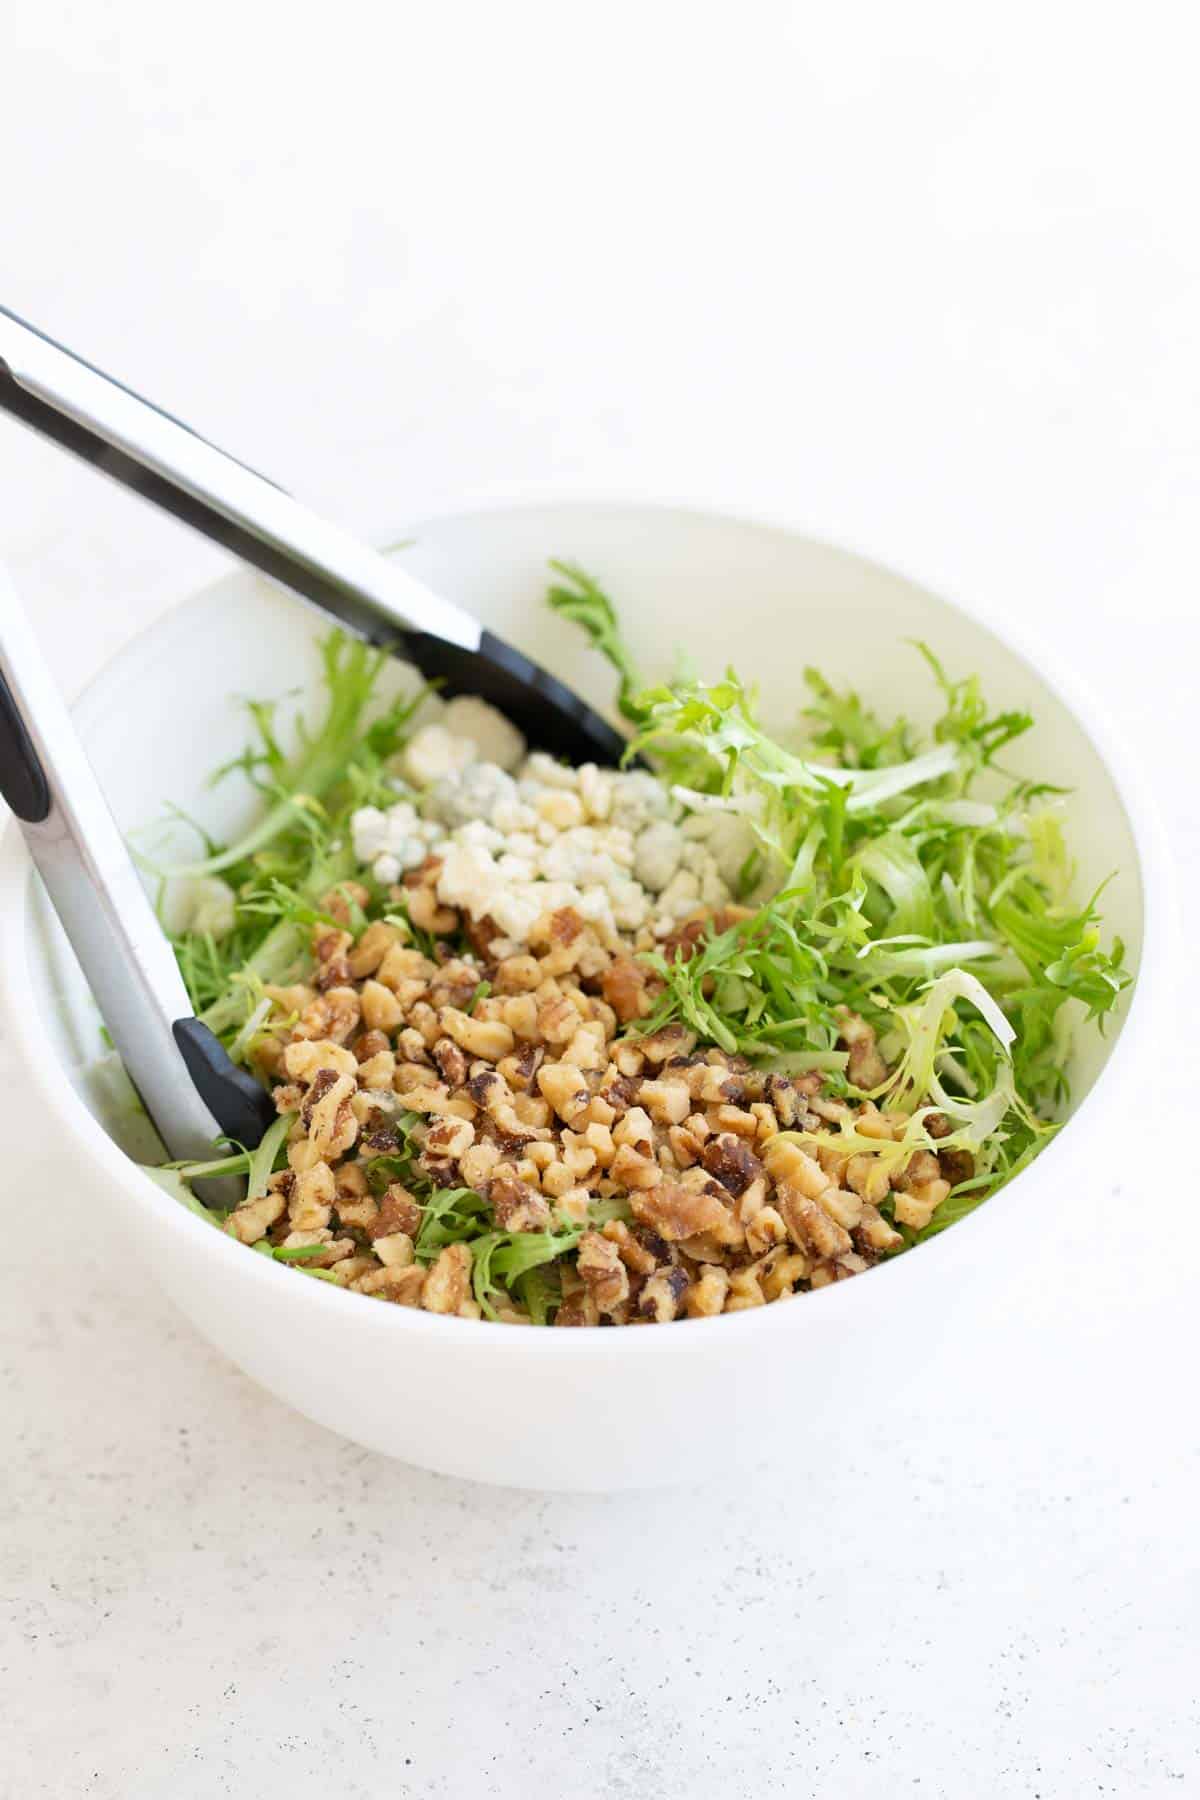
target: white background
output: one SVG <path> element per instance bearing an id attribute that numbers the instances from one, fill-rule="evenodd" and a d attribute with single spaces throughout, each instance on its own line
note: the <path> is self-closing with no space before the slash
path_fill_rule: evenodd
<path id="1" fill-rule="evenodd" d="M 709 500 L 786 517 L 1035 626 L 1084 677 L 1153 770 L 1184 880 L 1195 877 L 1200 271 L 1194 45 L 1186 6 L 558 4 L 93 5 L 11 0 L 0 18 L 1 299 L 314 501 L 374 532 L 466 493 L 540 482 Z M 1177 1037 L 1163 1037 L 1160 1086 L 1124 1099 L 1030 1244 L 1021 1309 L 973 1321 L 933 1391 L 900 1408 L 882 1367 L 873 1391 L 847 1393 L 843 1429 L 827 1441 L 805 1430 L 805 1384 L 838 1372 L 798 1370 L 785 1472 L 726 1468 L 714 1417 L 710 1489 L 660 1497 L 557 1499 L 476 1489 L 388 1464 L 282 1412 L 183 1328 L 88 1205 L 86 1184 L 39 1132 L 19 1070 L 4 1064 L 3 1513 L 0 1528 L 0 1793 L 27 1800 L 357 1796 L 1178 1795 L 1199 1779 L 1197 1516 L 1193 958 L 1183 953 Z M 0 423 L 0 543 L 67 688 L 220 562 L 206 548 L 34 440 Z"/>

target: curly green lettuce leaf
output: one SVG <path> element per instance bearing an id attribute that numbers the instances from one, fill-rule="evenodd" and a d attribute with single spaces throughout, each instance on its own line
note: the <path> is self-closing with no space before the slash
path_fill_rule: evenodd
<path id="1" fill-rule="evenodd" d="M 519 1296 L 522 1282 L 535 1271 L 558 1262 L 561 1257 L 576 1249 L 582 1234 L 582 1228 L 568 1228 L 557 1232 L 490 1232 L 472 1241 L 472 1280 L 474 1296 L 486 1317 L 494 1319 L 497 1315 L 497 1301 Z M 546 1290 L 536 1283 L 532 1291 L 539 1305 L 544 1298 L 546 1311 L 550 1303 Z"/>
<path id="2" fill-rule="evenodd" d="M 851 690 L 838 691 L 813 666 L 804 669 L 804 680 L 814 698 L 802 714 L 813 726 L 812 741 L 815 747 L 833 753 L 842 767 L 870 769 L 905 762 L 911 758 L 914 748 L 909 725 L 901 718 L 886 726 Z"/>
<path id="3" fill-rule="evenodd" d="M 939 745 L 902 762 L 861 769 L 820 763 L 785 747 L 759 724 L 755 697 L 731 670 L 720 683 L 708 684 L 698 681 L 651 688 L 638 699 L 646 718 L 630 747 L 630 754 L 649 755 L 686 804 L 723 808 L 743 818 L 770 857 L 778 881 L 794 886 L 803 868 L 811 865 L 817 842 L 834 843 L 849 820 L 870 815 L 902 795 L 943 779 L 960 767 L 960 752 L 954 743 Z M 830 790 L 845 790 L 831 800 Z M 819 838 L 810 841 L 814 826 Z"/>
<path id="4" fill-rule="evenodd" d="M 620 712 L 634 724 L 644 723 L 644 711 L 637 697 L 643 685 L 633 655 L 623 637 L 615 608 L 611 600 L 591 577 L 575 565 L 564 561 L 552 560 L 549 566 L 563 577 L 565 582 L 551 585 L 546 600 L 552 610 L 581 627 L 597 652 L 607 659 L 618 675 L 617 705 Z"/>
<path id="5" fill-rule="evenodd" d="M 933 729 L 936 741 L 950 741 L 969 749 L 980 766 L 988 765 L 1003 747 L 1032 728 L 1033 716 L 1025 710 L 1009 710 L 993 715 L 989 713 L 978 674 L 952 681 L 928 644 L 916 640 L 915 647 L 927 663 L 946 702 L 946 710 Z"/>
<path id="6" fill-rule="evenodd" d="M 937 1064 L 949 1031 L 957 1021 L 953 1010 L 955 1002 L 968 1001 L 980 1014 L 1008 1063 L 1016 1034 L 1011 1022 L 977 976 L 958 967 L 937 978 L 917 1004 L 896 1009 L 895 1017 L 908 1039 L 900 1063 L 873 1097 L 886 1096 L 888 1106 L 911 1113 L 916 1106 L 931 1100 L 950 1116 L 974 1116 L 972 1105 L 947 1095 L 940 1082 Z"/>
<path id="7" fill-rule="evenodd" d="M 422 1198 L 422 1218 L 414 1244 L 417 1261 L 432 1262 L 448 1245 L 475 1240 L 486 1232 L 491 1222 L 491 1209 L 485 1198 L 472 1188 L 434 1189 Z"/>
<path id="8" fill-rule="evenodd" d="M 385 652 L 372 649 L 362 641 L 335 630 L 321 642 L 323 677 L 328 697 L 325 715 L 315 736 L 304 740 L 295 759 L 282 761 L 272 732 L 268 734 L 262 757 L 271 774 L 269 790 L 275 798 L 265 815 L 238 841 L 197 862 L 173 866 L 170 872 L 175 877 L 213 874 L 236 866 L 265 848 L 297 822 L 298 816 L 318 803 L 325 792 L 345 775 L 356 743 L 363 734 L 362 715 L 387 657 Z M 251 702 L 251 711 L 262 732 L 265 709 Z"/>
<path id="9" fill-rule="evenodd" d="M 234 893 L 234 923 L 225 934 L 185 928 L 172 936 L 178 961 L 196 1013 L 222 1038 L 245 1052 L 247 1023 L 262 1003 L 264 985 L 289 985 L 299 979 L 306 965 L 310 927 L 325 917 L 317 902 L 357 872 L 349 838 L 349 819 L 356 807 L 391 803 L 397 795 L 387 764 L 406 739 L 428 689 L 400 695 L 370 722 L 366 713 L 388 656 L 336 631 L 320 643 L 327 708 L 314 734 L 302 731 L 298 753 L 288 760 L 280 747 L 274 703 L 248 702 L 258 741 L 218 774 L 240 769 L 269 801 L 263 816 L 237 843 L 218 847 L 205 838 L 206 858 L 159 873 L 192 877 L 222 873 Z M 348 905 L 352 923 L 361 927 L 362 915 L 355 900 Z"/>
<path id="10" fill-rule="evenodd" d="M 946 1228 L 1029 1162 L 1057 1127 L 1075 1022 L 1106 1020 L 1130 982 L 1120 941 L 1104 944 L 1095 896 L 1083 907 L 1071 898 L 1072 872 L 1051 783 L 1021 781 L 1001 771 L 999 754 L 1032 724 L 1024 711 L 990 712 L 977 676 L 951 677 L 927 646 L 918 645 L 941 696 L 942 712 L 927 739 L 903 720 L 889 722 L 812 670 L 806 673 L 805 737 L 781 738 L 761 724 L 755 693 L 732 672 L 713 684 L 690 677 L 644 690 L 610 598 L 581 569 L 559 563 L 550 606 L 579 625 L 617 673 L 619 709 L 638 727 L 629 754 L 641 753 L 692 813 L 714 813 L 734 840 L 754 909 L 690 927 L 642 956 L 655 979 L 653 1009 L 631 1036 L 680 1020 L 701 1038 L 766 1070 L 822 1070 L 828 1092 L 848 1091 L 847 1011 L 873 1026 L 891 1074 L 872 1096 L 906 1123 L 899 1139 L 874 1137 L 852 1122 L 802 1134 L 807 1147 L 872 1156 L 897 1173 L 917 1149 L 969 1151 L 974 1165 L 916 1239 Z M 259 1033 L 282 1023 L 265 990 L 304 979 L 312 927 L 331 918 L 325 896 L 353 874 L 368 895 L 344 893 L 336 908 L 356 933 L 368 919 L 385 918 L 415 937 L 394 900 L 354 867 L 347 843 L 349 814 L 357 804 L 388 804 L 395 790 L 386 765 L 408 729 L 412 701 L 366 725 L 374 653 L 330 646 L 325 660 L 330 703 L 325 723 L 289 762 L 270 707 L 253 708 L 259 741 L 238 765 L 267 799 L 266 817 L 238 846 L 209 846 L 204 870 L 221 867 L 234 893 L 235 928 L 225 937 L 185 932 L 175 946 L 196 1006 L 238 1056 L 252 1060 Z M 503 1233 L 485 1197 L 470 1188 L 436 1189 L 419 1168 L 423 1119 L 406 1114 L 394 1150 L 367 1162 L 371 1191 L 404 1183 L 423 1206 L 414 1254 L 427 1265 L 450 1243 L 471 1245 L 475 1297 L 489 1317 L 508 1295 L 545 1324 L 561 1299 L 560 1271 L 577 1246 L 581 1228 Z M 252 1174 L 249 1154 L 204 1164 L 202 1172 Z M 626 1198 L 595 1203 L 589 1223 L 629 1214 Z"/>

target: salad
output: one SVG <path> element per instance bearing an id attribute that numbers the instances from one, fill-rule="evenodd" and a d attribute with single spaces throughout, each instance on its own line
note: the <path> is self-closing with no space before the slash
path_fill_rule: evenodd
<path id="1" fill-rule="evenodd" d="M 323 640 L 325 718 L 286 755 L 272 702 L 249 704 L 256 740 L 232 768 L 262 793 L 261 816 L 248 834 L 169 871 L 189 910 L 174 945 L 196 1012 L 272 1091 L 278 1118 L 255 1149 L 219 1144 L 209 1162 L 170 1166 L 185 1201 L 252 1251 L 360 1294 L 464 1318 L 564 1327 L 661 1322 L 755 1308 L 859 1274 L 957 1222 L 1021 1170 L 1060 1127 L 1072 1031 L 1102 1025 L 1129 981 L 1120 941 L 1103 942 L 1096 900 L 1074 898 L 1058 788 L 1004 773 L 1005 748 L 1033 725 L 1025 712 L 990 713 L 976 677 L 948 673 L 928 647 L 915 646 L 943 708 L 928 738 L 808 669 L 793 733 L 773 736 L 739 675 L 644 684 L 606 594 L 580 569 L 557 564 L 548 604 L 578 625 L 614 667 L 631 750 L 621 771 L 555 763 L 484 702 L 423 692 L 383 705 L 376 695 L 384 655 L 337 633 Z M 243 1175 L 246 1198 L 225 1216 L 208 1211 L 186 1185 L 213 1175 Z"/>

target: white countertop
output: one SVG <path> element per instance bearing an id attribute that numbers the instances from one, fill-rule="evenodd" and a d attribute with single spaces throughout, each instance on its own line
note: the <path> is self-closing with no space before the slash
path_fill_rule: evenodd
<path id="1" fill-rule="evenodd" d="M 331 14 L 211 3 L 194 20 L 143 0 L 90 12 L 49 0 L 0 24 L 6 205 L 2 299 L 295 489 L 368 529 L 394 527 L 457 494 L 538 481 L 698 498 L 786 517 L 1021 618 L 1064 653 L 1153 765 L 1185 879 L 1196 875 L 1197 474 L 1200 469 L 1200 240 L 1194 228 L 1194 67 L 1175 8 L 1147 6 L 1106 26 L 1095 8 L 849 8 L 674 5 L 353 6 Z M 849 1395 L 840 1437 L 814 1440 L 798 1391 L 788 1472 L 724 1471 L 715 1420 L 712 1487 L 685 1494 L 565 1499 L 483 1490 L 389 1464 L 287 1414 L 190 1334 L 74 1189 L 71 1165 L 40 1139 L 19 1069 L 4 1063 L 6 1261 L 0 1339 L 6 1503 L 0 1553 L 0 1791 L 25 1800 L 209 1800 L 209 1796 L 867 1796 L 1175 1795 L 1200 1780 L 1200 1716 L 1195 1691 L 1200 1440 L 1195 1415 L 1194 1050 L 1163 1043 L 1164 1093 L 1129 1096 L 1030 1246 L 1020 1316 L 974 1318 L 933 1391 L 899 1408 L 887 1388 Z M 0 544 L 66 686 L 75 688 L 121 640 L 220 564 L 204 546 L 0 422 Z"/>

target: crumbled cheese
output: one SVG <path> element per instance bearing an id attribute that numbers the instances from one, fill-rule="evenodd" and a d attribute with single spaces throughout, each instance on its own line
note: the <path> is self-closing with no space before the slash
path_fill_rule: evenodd
<path id="1" fill-rule="evenodd" d="M 751 825 L 744 818 L 732 813 L 711 815 L 713 828 L 705 843 L 720 878 L 731 891 L 737 891 L 740 878 L 749 858 L 755 853 L 758 842 Z"/>
<path id="2" fill-rule="evenodd" d="M 498 879 L 496 865 L 489 851 L 480 845 L 450 843 L 444 846 L 442 868 L 438 885 L 439 895 L 447 904 L 464 908 L 476 919 L 482 918 L 489 910 L 491 903 L 504 883 Z"/>
<path id="3" fill-rule="evenodd" d="M 637 878 L 647 890 L 658 893 L 668 885 L 679 866 L 684 853 L 684 839 L 678 826 L 670 820 L 662 819 L 647 826 L 637 837 L 635 851 L 634 871 Z"/>
<path id="4" fill-rule="evenodd" d="M 663 916 L 670 914 L 678 918 L 686 917 L 688 913 L 695 910 L 701 896 L 701 885 L 699 877 L 691 869 L 679 868 L 658 898 L 657 904 Z"/>
<path id="5" fill-rule="evenodd" d="M 475 747 L 476 758 L 482 764 L 497 765 L 501 771 L 510 772 L 520 764 L 526 753 L 526 743 L 520 731 L 496 708 L 475 696 L 458 696 L 447 703 L 439 721 L 456 737 L 469 740 Z"/>
<path id="6" fill-rule="evenodd" d="M 236 921 L 234 892 L 226 882 L 215 876 L 195 877 L 187 883 L 181 896 L 179 929 L 209 935 L 215 939 L 223 938 L 233 929 Z"/>
<path id="7" fill-rule="evenodd" d="M 614 786 L 616 777 L 592 764 L 583 764 L 578 771 L 578 781 L 580 797 L 588 814 L 597 821 L 607 820 L 610 816 Z"/>
<path id="8" fill-rule="evenodd" d="M 374 807 L 360 808 L 351 818 L 351 831 L 354 853 L 360 863 L 373 865 L 378 879 L 384 882 L 395 881 L 403 871 L 419 866 L 428 852 L 428 836 L 424 821 L 419 820 L 412 802 L 399 801 L 385 813 Z M 380 861 L 387 865 L 383 871 L 379 866 Z"/>
<path id="9" fill-rule="evenodd" d="M 650 773 L 644 770 L 632 770 L 620 774 L 614 791 L 611 815 L 612 821 L 636 833 L 656 819 L 668 819 L 677 815 L 679 808 L 668 790 Z"/>
<path id="10" fill-rule="evenodd" d="M 382 849 L 387 840 L 389 825 L 388 816 L 377 807 L 362 807 L 355 812 L 351 821 L 351 831 L 354 853 L 357 861 L 362 865 L 371 862 Z"/>
<path id="11" fill-rule="evenodd" d="M 434 723 L 423 727 L 412 736 L 401 755 L 400 764 L 402 772 L 415 788 L 428 788 L 441 777 L 460 772 L 477 759 L 475 746 L 469 738 L 456 736 L 442 724 Z"/>
<path id="12" fill-rule="evenodd" d="M 533 752 L 527 759 L 522 772 L 521 788 L 535 794 L 546 787 L 568 789 L 578 788 L 579 783 L 579 769 L 559 762 L 544 752 Z"/>
<path id="13" fill-rule="evenodd" d="M 402 768 L 419 795 L 386 809 L 361 808 L 351 820 L 355 856 L 386 886 L 431 855 L 439 858 L 438 899 L 477 920 L 489 917 L 509 945 L 521 947 L 543 914 L 570 905 L 609 935 L 629 938 L 648 926 L 663 937 L 701 905 L 715 908 L 729 901 L 732 881 L 724 872 L 735 857 L 734 877 L 749 848 L 746 823 L 715 812 L 692 813 L 647 770 L 613 772 L 588 764 L 574 769 L 539 751 L 520 759 L 519 733 L 506 738 L 487 717 L 494 709 L 453 701 L 436 724 L 416 733 L 403 754 Z M 482 739 L 495 747 L 495 757 L 476 754 Z"/>
<path id="14" fill-rule="evenodd" d="M 424 803 L 427 817 L 453 828 L 477 819 L 498 825 L 495 815 L 499 810 L 509 815 L 517 804 L 517 785 L 510 775 L 493 763 L 478 761 L 468 765 L 460 771 L 443 775 L 428 788 Z"/>
<path id="15" fill-rule="evenodd" d="M 583 804 L 578 794 L 566 790 L 552 788 L 538 796 L 534 809 L 540 822 L 546 824 L 555 832 L 563 832 L 582 825 L 584 817 Z"/>

